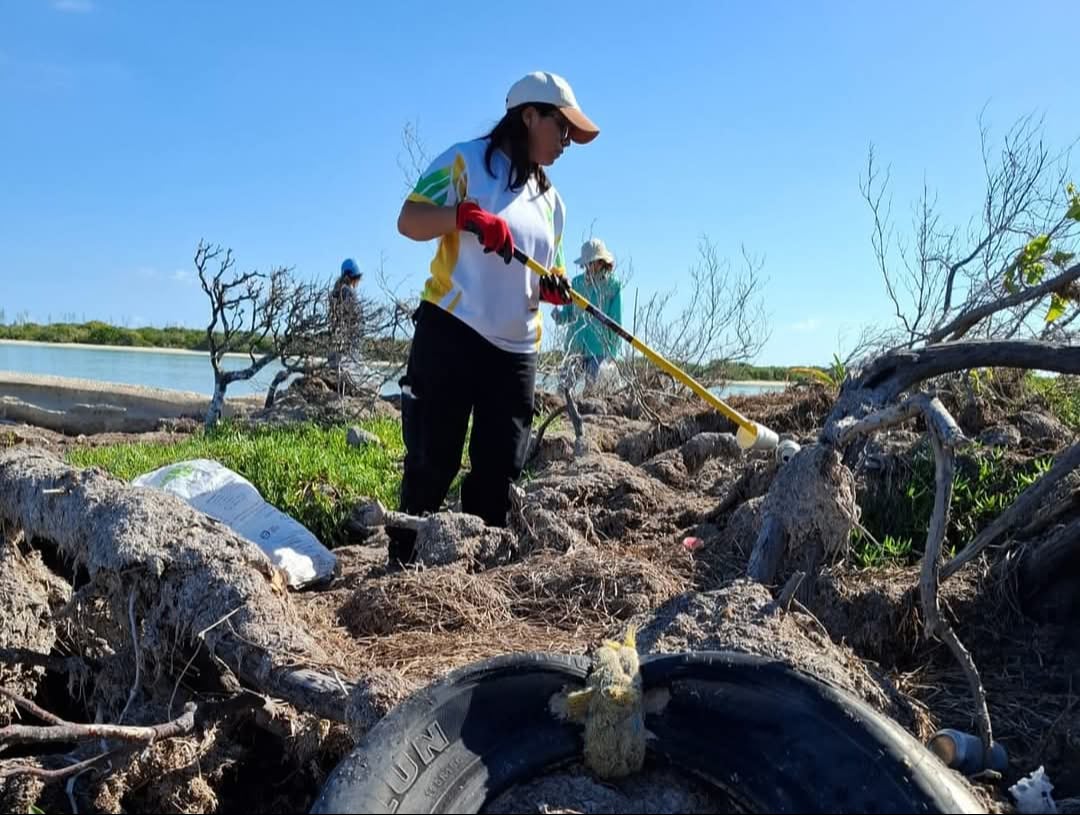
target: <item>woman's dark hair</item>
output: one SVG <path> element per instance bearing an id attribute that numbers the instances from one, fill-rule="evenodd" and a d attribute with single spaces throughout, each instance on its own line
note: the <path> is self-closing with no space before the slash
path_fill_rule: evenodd
<path id="1" fill-rule="evenodd" d="M 542 167 L 530 160 L 528 130 L 521 115 L 528 106 L 535 108 L 543 117 L 551 114 L 557 109 L 554 105 L 539 103 L 527 103 L 508 110 L 504 116 L 485 137 L 488 142 L 485 152 L 485 164 L 487 171 L 494 178 L 496 174 L 492 168 L 492 158 L 495 151 L 504 145 L 508 149 L 511 165 L 508 188 L 513 191 L 517 191 L 524 187 L 530 176 L 535 176 L 540 192 L 545 193 L 551 185 Z"/>

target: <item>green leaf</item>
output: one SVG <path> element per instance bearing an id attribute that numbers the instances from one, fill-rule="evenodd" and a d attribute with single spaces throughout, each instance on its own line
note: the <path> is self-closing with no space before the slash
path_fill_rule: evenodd
<path id="1" fill-rule="evenodd" d="M 1052 258 L 1052 263 L 1060 268 L 1064 269 L 1065 265 L 1071 261 L 1075 257 L 1075 253 L 1070 252 L 1056 251 Z"/>
<path id="2" fill-rule="evenodd" d="M 1045 320 L 1047 324 L 1051 323 L 1063 316 L 1068 308 L 1068 300 L 1055 292 L 1051 298 L 1051 302 Z"/>
<path id="3" fill-rule="evenodd" d="M 1026 246 L 1023 252 L 1025 261 L 1033 261 L 1042 255 L 1048 249 L 1050 240 L 1048 235 L 1044 234 L 1040 234 L 1031 240 Z"/>
<path id="4" fill-rule="evenodd" d="M 1009 268 L 1005 274 L 1004 287 L 1009 294 L 1016 294 L 1018 290 L 1015 281 L 1015 268 Z"/>
<path id="5" fill-rule="evenodd" d="M 1076 221 L 1080 221 L 1080 197 L 1075 197 L 1072 201 L 1070 206 L 1066 213 L 1066 217 Z"/>
<path id="6" fill-rule="evenodd" d="M 789 369 L 790 373 L 795 375 L 808 376 L 813 378 L 827 385 L 834 386 L 838 386 L 831 375 L 818 369 L 802 367 L 794 367 Z"/>
<path id="7" fill-rule="evenodd" d="M 1028 285 L 1037 285 L 1042 279 L 1045 272 L 1045 268 L 1044 264 L 1035 262 L 1029 265 L 1025 269 L 1025 278 Z"/>

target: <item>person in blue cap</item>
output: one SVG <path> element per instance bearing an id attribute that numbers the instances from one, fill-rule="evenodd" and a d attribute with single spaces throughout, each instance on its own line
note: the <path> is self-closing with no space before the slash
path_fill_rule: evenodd
<path id="1" fill-rule="evenodd" d="M 351 356 L 353 341 L 360 327 L 360 304 L 355 290 L 363 276 L 355 260 L 348 258 L 342 262 L 339 276 L 332 288 L 330 298 L 330 324 L 334 349 L 328 359 L 332 367 L 339 368 L 346 358 Z"/>
<path id="2" fill-rule="evenodd" d="M 362 275 L 356 262 L 351 257 L 342 261 L 340 275 L 333 287 L 331 295 L 333 308 L 337 311 L 344 313 L 354 311 L 358 304 L 355 290 L 361 279 Z"/>
<path id="3" fill-rule="evenodd" d="M 362 277 L 362 273 L 360 271 L 356 261 L 351 258 L 347 258 L 341 263 L 340 275 L 334 286 L 333 295 L 336 300 L 351 295 L 355 296 L 355 289 Z"/>

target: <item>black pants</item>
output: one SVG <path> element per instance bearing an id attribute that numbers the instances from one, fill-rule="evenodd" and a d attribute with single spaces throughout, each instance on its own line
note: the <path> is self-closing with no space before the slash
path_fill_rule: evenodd
<path id="1" fill-rule="evenodd" d="M 514 354 L 499 349 L 461 321 L 440 308 L 425 302 L 420 305 L 406 375 L 401 379 L 403 436 L 406 451 L 399 509 L 416 516 L 439 510 L 459 469 L 470 415 L 473 421 L 469 446 L 470 470 L 462 483 L 462 511 L 481 517 L 489 526 L 506 526 L 511 484 L 519 477 L 524 466 L 533 415 L 536 362 L 536 354 Z M 401 530 L 392 532 L 399 558 L 411 557 L 412 539 Z"/>

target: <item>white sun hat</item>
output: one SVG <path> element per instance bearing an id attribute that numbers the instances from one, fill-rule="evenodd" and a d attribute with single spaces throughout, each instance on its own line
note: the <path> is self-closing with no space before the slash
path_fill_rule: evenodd
<path id="1" fill-rule="evenodd" d="M 615 257 L 607 248 L 602 240 L 598 238 L 592 238 L 584 243 L 581 248 L 581 254 L 579 258 L 575 260 L 575 264 L 583 267 L 594 261 L 599 260 L 605 261 L 614 267 L 615 263 Z"/>

